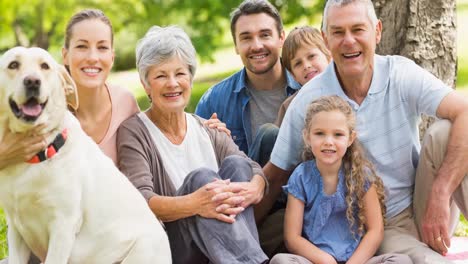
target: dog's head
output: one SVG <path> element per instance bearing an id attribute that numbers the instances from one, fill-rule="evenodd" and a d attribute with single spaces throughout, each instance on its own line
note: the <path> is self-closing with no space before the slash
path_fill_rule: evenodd
<path id="1" fill-rule="evenodd" d="M 46 123 L 50 129 L 57 127 L 62 120 L 67 107 L 67 102 L 72 108 L 76 109 L 78 105 L 78 101 L 76 93 L 76 87 L 73 81 L 64 67 L 57 63 L 47 51 L 39 48 L 32 48 L 16 47 L 7 51 L 0 59 L 0 115 L 5 117 L 10 130 L 14 132 L 25 132 L 37 124 Z"/>

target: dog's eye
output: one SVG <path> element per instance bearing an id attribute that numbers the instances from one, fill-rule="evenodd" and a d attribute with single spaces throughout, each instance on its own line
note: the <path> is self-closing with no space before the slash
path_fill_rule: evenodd
<path id="1" fill-rule="evenodd" d="M 44 63 L 41 64 L 41 69 L 46 70 L 50 69 L 49 65 L 48 64 L 44 62 Z"/>
<path id="2" fill-rule="evenodd" d="M 20 65 L 21 64 L 17 61 L 13 61 L 8 65 L 8 69 L 18 69 Z"/>

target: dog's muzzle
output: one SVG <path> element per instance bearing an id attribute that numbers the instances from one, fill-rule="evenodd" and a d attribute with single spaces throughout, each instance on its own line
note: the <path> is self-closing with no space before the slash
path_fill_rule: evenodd
<path id="1" fill-rule="evenodd" d="M 42 113 L 48 101 L 47 99 L 44 103 L 39 103 L 39 102 L 38 98 L 34 96 L 35 97 L 30 97 L 24 104 L 20 104 L 16 103 L 10 96 L 9 101 L 10 107 L 14 115 L 19 119 L 21 119 L 27 122 L 33 122 L 37 120 Z"/>
<path id="2" fill-rule="evenodd" d="M 47 103 L 47 100 L 41 104 L 39 99 L 41 87 L 41 79 L 34 75 L 30 75 L 25 77 L 23 81 L 24 89 L 25 90 L 26 102 L 22 104 L 18 104 L 11 96 L 9 100 L 10 107 L 14 115 L 19 119 L 21 119 L 27 122 L 32 122 L 36 121 L 43 111 Z"/>

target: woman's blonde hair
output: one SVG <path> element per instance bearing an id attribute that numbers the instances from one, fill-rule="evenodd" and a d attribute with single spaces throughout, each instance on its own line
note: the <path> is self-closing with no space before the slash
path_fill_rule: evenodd
<path id="1" fill-rule="evenodd" d="M 385 213 L 386 211 L 384 189 L 382 180 L 378 177 L 372 164 L 366 157 L 364 150 L 356 137 L 352 144 L 348 147 L 343 159 L 342 165 L 344 170 L 346 187 L 347 187 L 346 196 L 347 210 L 346 215 L 351 227 L 351 231 L 355 234 L 355 229 L 360 236 L 364 233 L 364 229 L 365 217 L 363 205 L 363 199 L 366 192 L 365 187 L 367 183 L 375 185 L 381 209 L 382 216 L 385 222 Z M 305 126 L 303 130 L 303 139 L 309 138 L 308 137 L 313 117 L 320 112 L 340 111 L 346 118 L 350 135 L 355 129 L 355 115 L 349 104 L 338 96 L 334 95 L 321 97 L 311 103 L 308 107 L 305 122 Z M 315 159 L 310 147 L 305 139 L 303 159 L 308 160 Z"/>

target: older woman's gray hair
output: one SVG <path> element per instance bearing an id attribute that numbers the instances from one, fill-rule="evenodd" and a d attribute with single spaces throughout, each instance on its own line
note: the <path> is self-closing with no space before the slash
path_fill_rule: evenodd
<path id="1" fill-rule="evenodd" d="M 153 26 L 147 32 L 143 38 L 138 41 L 136 49 L 136 65 L 140 77 L 145 84 L 149 86 L 147 78 L 149 70 L 153 67 L 161 64 L 172 58 L 174 56 L 178 56 L 183 62 L 187 63 L 189 71 L 193 81 L 197 65 L 195 49 L 189 37 L 184 30 L 177 26 L 169 26 L 165 27 Z"/>

